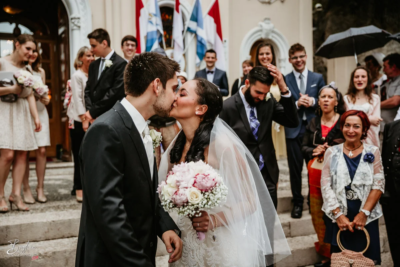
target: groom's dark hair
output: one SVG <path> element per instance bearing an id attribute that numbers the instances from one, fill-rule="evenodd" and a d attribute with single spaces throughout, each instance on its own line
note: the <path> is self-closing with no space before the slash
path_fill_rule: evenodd
<path id="1" fill-rule="evenodd" d="M 251 85 L 253 85 L 258 81 L 262 83 L 270 86 L 273 82 L 274 81 L 274 77 L 273 77 L 268 69 L 262 66 L 256 66 L 250 71 L 247 78 L 249 81 Z"/>
<path id="2" fill-rule="evenodd" d="M 175 61 L 157 53 L 151 52 L 145 52 L 147 53 L 142 53 L 134 57 L 128 64 L 125 70 L 124 77 L 125 93 L 136 97 L 142 95 L 148 87 L 150 83 L 154 81 L 158 77 L 165 89 L 167 81 L 173 78 L 176 72 L 180 72 L 180 68 L 179 64 Z"/>

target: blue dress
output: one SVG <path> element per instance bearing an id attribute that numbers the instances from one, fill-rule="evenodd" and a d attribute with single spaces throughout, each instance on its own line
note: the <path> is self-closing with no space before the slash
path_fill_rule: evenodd
<path id="1" fill-rule="evenodd" d="M 370 236 L 370 245 L 368 249 L 364 254 L 364 256 L 373 260 L 377 266 L 381 264 L 379 229 L 379 220 L 374 220 L 365 226 Z M 348 229 L 340 234 L 342 244 L 345 249 L 357 252 L 361 252 L 366 248 L 367 242 L 364 232 L 356 229 L 352 234 Z M 331 244 L 331 253 L 336 253 L 341 251 L 337 243 L 337 234 L 339 230 L 337 223 L 333 223 L 325 214 L 324 219 L 326 226 L 326 230 L 324 242 Z M 361 154 L 353 158 L 349 158 L 344 152 L 344 156 L 348 168 L 351 180 L 352 182 L 358 166 L 361 159 Z M 361 200 L 347 200 L 348 211 L 347 218 L 352 222 L 357 214 L 359 213 L 361 205 Z M 351 189 L 350 185 L 346 186 L 346 191 Z"/>

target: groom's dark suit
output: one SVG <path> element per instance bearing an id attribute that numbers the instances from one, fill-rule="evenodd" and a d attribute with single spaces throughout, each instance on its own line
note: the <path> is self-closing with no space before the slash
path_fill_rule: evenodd
<path id="1" fill-rule="evenodd" d="M 150 176 L 150 170 L 145 148 L 141 137 L 131 117 L 119 101 L 113 108 L 97 119 L 87 132 L 83 141 L 80 153 L 83 191 L 84 195 L 76 258 L 76 267 L 92 267 L 96 266 L 109 267 L 155 266 L 155 259 L 157 244 L 157 235 L 161 238 L 162 234 L 169 230 L 179 230 L 168 214 L 161 207 L 157 193 L 158 178 L 156 164 L 154 164 L 153 180 Z"/>
<path id="2" fill-rule="evenodd" d="M 265 181 L 275 206 L 277 206 L 277 197 L 276 186 L 279 176 L 279 170 L 276 158 L 275 149 L 273 144 L 271 132 L 272 128 L 272 120 L 286 127 L 295 127 L 298 125 L 297 110 L 293 97 L 288 98 L 282 97 L 278 103 L 275 98 L 271 97 L 268 101 L 263 101 L 258 104 L 257 109 L 257 118 L 260 123 L 258 130 L 258 139 L 256 140 L 251 130 L 250 125 L 240 93 L 240 91 L 223 102 L 223 109 L 219 116 L 233 129 L 252 154 L 257 163 L 261 152 L 265 165 L 261 172 Z"/>
<path id="3" fill-rule="evenodd" d="M 104 67 L 100 77 L 99 76 L 99 70 L 101 61 L 101 57 L 89 65 L 88 80 L 85 89 L 85 103 L 86 107 L 93 119 L 95 119 L 113 107 L 115 103 L 125 97 L 123 74 L 127 63 L 127 61 L 114 52 L 110 59 L 113 64 L 109 67 Z"/>

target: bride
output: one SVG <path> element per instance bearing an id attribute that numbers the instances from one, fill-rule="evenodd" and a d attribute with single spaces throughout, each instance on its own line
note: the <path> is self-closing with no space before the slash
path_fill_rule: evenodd
<path id="1" fill-rule="evenodd" d="M 178 120 L 182 127 L 182 131 L 178 134 L 163 155 L 160 165 L 159 172 L 160 182 L 166 179 L 167 174 L 172 168 L 174 164 L 203 160 L 219 172 L 228 188 L 228 195 L 227 200 L 222 207 L 200 212 L 201 216 L 190 219 L 186 217 L 179 217 L 176 213 L 170 214 L 180 229 L 183 243 L 183 254 L 180 260 L 172 264 L 172 266 L 191 266 L 195 267 L 214 266 L 263 266 L 270 265 L 291 254 L 278 217 L 266 186 L 263 180 L 257 164 L 246 147 L 226 123 L 217 117 L 222 109 L 223 103 L 222 96 L 216 86 L 205 79 L 198 78 L 185 83 L 178 91 L 170 115 Z M 206 238 L 202 241 L 198 240 L 196 231 L 205 232 Z"/>

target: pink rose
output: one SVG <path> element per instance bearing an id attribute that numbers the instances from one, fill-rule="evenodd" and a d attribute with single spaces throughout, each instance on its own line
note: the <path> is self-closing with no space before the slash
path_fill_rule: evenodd
<path id="1" fill-rule="evenodd" d="M 197 174 L 195 177 L 195 181 L 194 185 L 195 187 L 203 192 L 211 190 L 217 183 L 214 179 L 209 176 L 209 174 Z"/>
<path id="2" fill-rule="evenodd" d="M 180 207 L 187 203 L 188 202 L 187 193 L 186 195 L 186 190 L 182 189 L 180 189 L 175 192 L 171 199 L 174 204 L 178 207 Z"/>
<path id="3" fill-rule="evenodd" d="M 32 77 L 28 77 L 24 82 L 24 85 L 27 87 L 32 87 L 35 81 L 34 80 Z"/>
<path id="4" fill-rule="evenodd" d="M 17 79 L 22 75 L 20 71 L 16 71 L 18 72 L 14 73 L 15 78 Z"/>
<path id="5" fill-rule="evenodd" d="M 43 95 L 44 91 L 43 87 L 40 87 L 35 90 L 37 94 L 42 95 Z"/>

